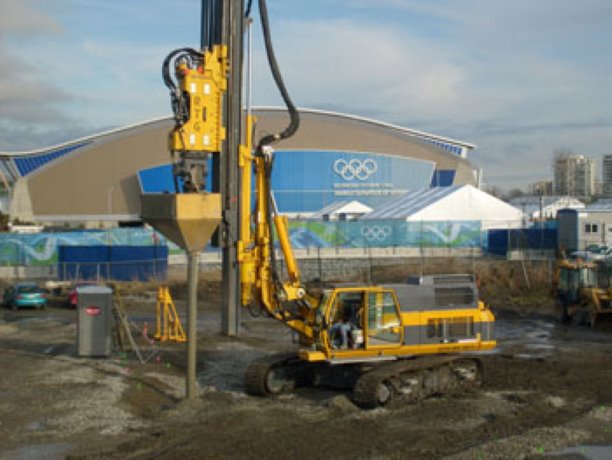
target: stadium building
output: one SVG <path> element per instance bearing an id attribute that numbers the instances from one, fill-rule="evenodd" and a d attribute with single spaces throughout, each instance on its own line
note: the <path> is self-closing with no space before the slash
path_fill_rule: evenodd
<path id="1" fill-rule="evenodd" d="M 476 172 L 469 160 L 469 152 L 475 148 L 472 144 L 363 118 L 343 114 L 302 109 L 300 129 L 295 136 L 276 145 L 273 187 L 280 211 L 293 215 L 309 216 L 336 202 L 356 201 L 375 209 L 390 199 L 411 190 L 432 187 L 476 185 Z M 9 193 L 8 211 L 12 219 L 50 225 L 65 225 L 94 227 L 136 223 L 140 221 L 140 193 L 173 191 L 170 156 L 167 150 L 167 135 L 174 121 L 164 118 L 76 140 L 62 145 L 35 151 L 0 154 L 0 179 Z M 288 122 L 286 111 L 279 109 L 264 108 L 255 110 L 257 121 L 255 140 L 265 133 L 281 131 Z"/>

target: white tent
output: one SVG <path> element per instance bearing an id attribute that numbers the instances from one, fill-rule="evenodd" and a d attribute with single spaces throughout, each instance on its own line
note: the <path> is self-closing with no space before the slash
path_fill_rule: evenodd
<path id="1" fill-rule="evenodd" d="M 400 219 L 412 222 L 419 221 L 423 222 L 480 221 L 482 230 L 519 228 L 523 227 L 523 214 L 521 210 L 489 194 L 470 185 L 459 187 L 441 187 L 411 191 L 400 197 L 387 203 L 374 211 L 362 217 L 362 219 Z"/>
<path id="2" fill-rule="evenodd" d="M 339 201 L 331 203 L 309 217 L 313 219 L 334 220 L 353 220 L 362 216 L 372 211 L 372 208 L 358 201 L 354 200 L 352 201 Z"/>
<path id="3" fill-rule="evenodd" d="M 585 208 L 585 204 L 578 199 L 568 196 L 522 196 L 510 200 L 510 204 L 522 210 L 532 220 L 540 220 L 540 210 L 545 219 L 556 219 L 558 209 L 567 209 L 565 208 L 580 209 Z"/>

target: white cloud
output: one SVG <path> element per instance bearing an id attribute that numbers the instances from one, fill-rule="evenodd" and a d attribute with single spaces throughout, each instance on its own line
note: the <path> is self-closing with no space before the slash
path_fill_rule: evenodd
<path id="1" fill-rule="evenodd" d="M 0 3 L 0 36 L 4 36 L 11 34 L 27 36 L 36 35 L 52 34 L 61 32 L 62 28 L 59 23 L 49 16 L 39 11 L 36 7 L 38 2 L 30 0 L 2 0 Z"/>
<path id="2" fill-rule="evenodd" d="M 277 55 L 288 86 L 298 104 L 305 106 L 319 106 L 327 104 L 352 105 L 359 108 L 383 109 L 392 118 L 410 113 L 418 113 L 422 116 L 431 116 L 440 111 L 453 106 L 459 101 L 460 90 L 465 74 L 464 69 L 440 57 L 445 51 L 418 40 L 409 40 L 400 30 L 342 20 L 338 21 L 298 22 L 283 22 L 278 34 L 288 39 L 276 41 Z M 259 100 L 271 97 L 273 93 L 263 52 L 259 51 L 256 56 L 256 90 L 263 90 L 263 96 Z"/>
<path id="3" fill-rule="evenodd" d="M 31 134 L 30 139 L 35 132 L 40 130 L 40 126 L 46 124 L 58 127 L 71 119 L 58 109 L 57 105 L 69 101 L 71 97 L 67 92 L 45 81 L 45 73 L 38 62 L 30 56 L 26 56 L 10 51 L 9 40 L 16 38 L 24 40 L 29 39 L 33 36 L 52 36 L 62 32 L 62 27 L 52 18 L 37 11 L 32 1 L 3 0 L 0 4 L 0 130 L 14 133 L 24 130 Z M 2 136 L 4 145 L 10 143 L 9 136 Z"/>

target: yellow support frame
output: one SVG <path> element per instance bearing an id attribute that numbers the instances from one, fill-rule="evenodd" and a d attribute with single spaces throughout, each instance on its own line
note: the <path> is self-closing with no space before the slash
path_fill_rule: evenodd
<path id="1" fill-rule="evenodd" d="M 158 291 L 156 310 L 156 333 L 154 338 L 162 342 L 168 341 L 183 342 L 188 340 L 183 328 L 174 303 L 167 286 L 159 286 Z"/>

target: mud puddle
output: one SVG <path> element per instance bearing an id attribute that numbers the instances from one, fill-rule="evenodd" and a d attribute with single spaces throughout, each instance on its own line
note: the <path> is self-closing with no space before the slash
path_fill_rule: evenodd
<path id="1" fill-rule="evenodd" d="M 3 460 L 37 460 L 41 459 L 50 460 L 60 460 L 65 459 L 67 454 L 74 449 L 74 446 L 70 444 L 60 443 L 49 443 L 22 447 L 0 453 Z"/>
<path id="2" fill-rule="evenodd" d="M 543 458 L 556 459 L 565 459 L 588 460 L 608 460 L 612 458 L 612 445 L 607 445 L 603 446 L 580 446 L 564 449 L 560 451 L 546 454 Z"/>
<path id="3" fill-rule="evenodd" d="M 552 318 L 537 316 L 525 316 L 503 312 L 496 317 L 495 330 L 496 338 L 498 345 L 493 353 L 512 353 L 513 357 L 529 359 L 544 358 L 553 354 L 557 345 L 555 342 L 555 332 L 558 325 Z"/>

